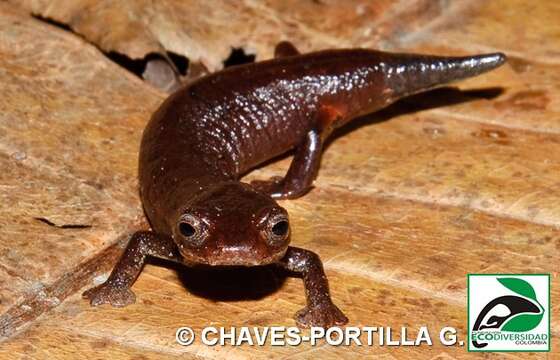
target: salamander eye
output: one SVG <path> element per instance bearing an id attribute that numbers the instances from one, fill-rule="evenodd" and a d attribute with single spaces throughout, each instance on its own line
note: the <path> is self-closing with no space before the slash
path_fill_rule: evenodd
<path id="1" fill-rule="evenodd" d="M 186 222 L 182 222 L 179 224 L 179 228 L 182 235 L 186 237 L 190 237 L 196 234 L 196 230 L 192 224 Z"/>
<path id="2" fill-rule="evenodd" d="M 185 214 L 181 216 L 178 225 L 178 229 L 183 238 L 187 241 L 189 245 L 195 246 L 199 246 L 203 243 L 206 238 L 208 234 L 207 228 L 203 222 L 195 216 L 189 214 Z"/>
<path id="3" fill-rule="evenodd" d="M 279 214 L 272 216 L 268 219 L 268 223 L 266 229 L 267 240 L 270 246 L 279 246 L 284 244 L 289 234 L 289 223 L 287 215 L 283 214 Z"/>
<path id="4" fill-rule="evenodd" d="M 273 225 L 271 229 L 272 233 L 277 236 L 286 236 L 289 230 L 289 225 L 287 220 L 280 220 Z"/>

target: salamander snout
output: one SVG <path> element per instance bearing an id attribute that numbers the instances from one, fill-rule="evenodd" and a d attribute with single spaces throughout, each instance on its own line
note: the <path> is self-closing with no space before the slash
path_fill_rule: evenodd
<path id="1" fill-rule="evenodd" d="M 243 265 L 247 266 L 264 265 L 278 261 L 286 252 L 290 238 L 290 226 L 287 212 L 271 198 L 254 190 L 247 184 L 237 182 L 223 184 L 199 196 L 194 203 L 182 210 L 178 216 L 177 222 L 174 226 L 173 237 L 183 257 L 192 262 L 210 265 Z"/>

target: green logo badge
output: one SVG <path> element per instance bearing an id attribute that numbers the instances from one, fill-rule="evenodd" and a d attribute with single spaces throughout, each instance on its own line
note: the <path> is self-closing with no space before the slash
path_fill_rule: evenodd
<path id="1" fill-rule="evenodd" d="M 550 351 L 550 295 L 549 290 L 550 276 L 546 274 L 522 274 L 518 275 L 500 274 L 469 274 L 468 279 L 468 291 L 469 351 Z"/>

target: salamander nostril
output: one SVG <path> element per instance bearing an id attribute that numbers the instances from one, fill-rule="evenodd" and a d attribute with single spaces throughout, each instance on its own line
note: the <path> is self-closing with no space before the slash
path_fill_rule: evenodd
<path id="1" fill-rule="evenodd" d="M 193 236 L 196 232 L 196 229 L 190 224 L 185 222 L 181 222 L 179 226 L 179 229 L 182 235 L 186 236 L 184 237 L 189 237 Z"/>
<path id="2" fill-rule="evenodd" d="M 286 235 L 289 229 L 288 221 L 284 220 L 282 220 L 278 222 L 272 227 L 272 231 L 274 235 L 281 236 Z"/>

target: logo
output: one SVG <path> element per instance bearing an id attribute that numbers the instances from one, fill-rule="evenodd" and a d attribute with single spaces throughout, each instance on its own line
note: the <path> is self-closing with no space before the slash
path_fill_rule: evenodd
<path id="1" fill-rule="evenodd" d="M 526 352 L 545 351 L 550 351 L 550 274 L 468 274 L 468 351 L 522 351 Z"/>

